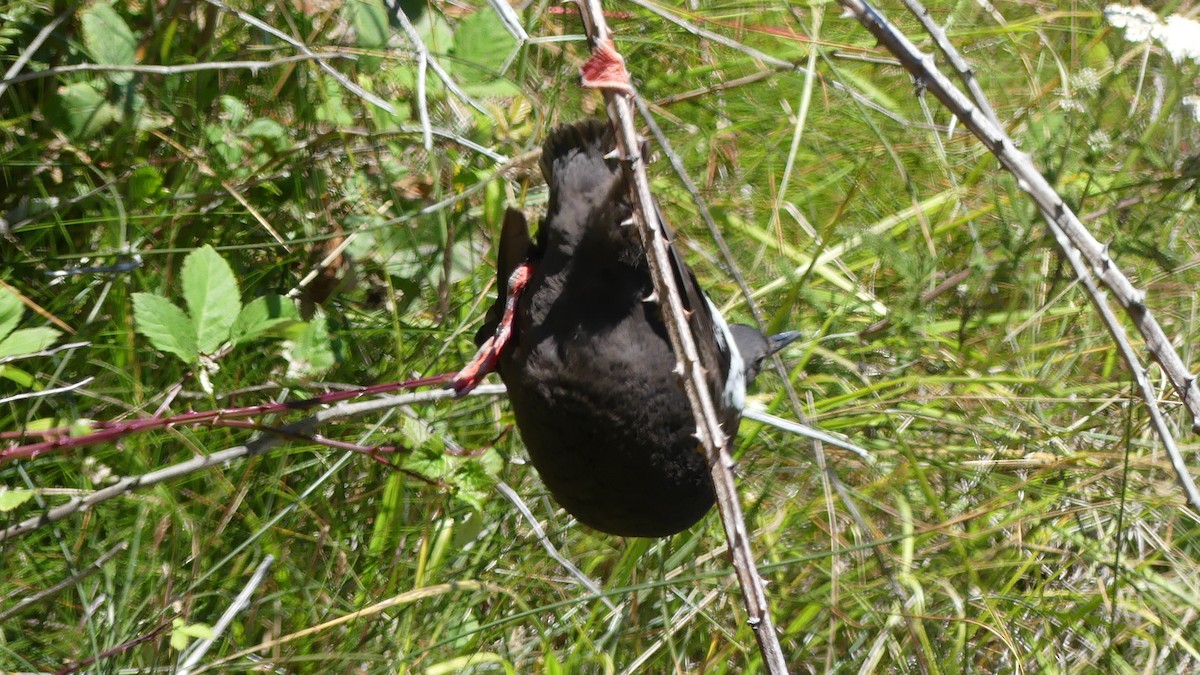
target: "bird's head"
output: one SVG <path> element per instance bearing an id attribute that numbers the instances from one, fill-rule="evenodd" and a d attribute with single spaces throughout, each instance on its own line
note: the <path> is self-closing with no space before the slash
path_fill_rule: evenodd
<path id="1" fill-rule="evenodd" d="M 767 357 L 779 351 L 802 336 L 799 331 L 788 331 L 770 336 L 765 336 L 755 328 L 744 324 L 732 324 L 729 328 L 734 341 L 742 358 L 746 384 L 752 382 L 759 372 L 763 362 Z"/>

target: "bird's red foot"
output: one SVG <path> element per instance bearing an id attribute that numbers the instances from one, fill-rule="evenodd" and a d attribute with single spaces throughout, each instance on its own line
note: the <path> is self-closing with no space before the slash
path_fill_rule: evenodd
<path id="1" fill-rule="evenodd" d="M 493 336 L 489 337 L 468 364 L 452 378 L 446 387 L 454 390 L 458 396 L 464 395 L 479 385 L 487 374 L 493 371 L 501 354 L 511 341 L 519 299 L 532 274 L 532 263 L 526 262 L 519 265 L 509 277 L 504 312 Z"/>
<path id="2" fill-rule="evenodd" d="M 617 51 L 612 39 L 606 39 L 597 45 L 592 55 L 581 67 L 582 87 L 614 91 L 630 95 L 634 94 L 630 77 L 621 54 Z"/>

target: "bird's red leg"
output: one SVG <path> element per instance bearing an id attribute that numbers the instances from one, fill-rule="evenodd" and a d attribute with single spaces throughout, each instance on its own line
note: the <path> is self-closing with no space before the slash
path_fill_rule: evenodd
<path id="1" fill-rule="evenodd" d="M 504 312 L 494 334 L 483 344 L 469 363 L 457 373 L 447 386 L 455 391 L 457 395 L 464 395 L 476 387 L 488 373 L 492 372 L 502 352 L 512 339 L 517 307 L 520 297 L 532 274 L 532 263 L 526 262 L 519 265 L 509 277 Z"/>

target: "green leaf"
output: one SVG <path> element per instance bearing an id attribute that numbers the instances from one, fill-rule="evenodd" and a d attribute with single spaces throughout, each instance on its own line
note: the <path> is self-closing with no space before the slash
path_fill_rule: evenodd
<path id="1" fill-rule="evenodd" d="M 35 383 L 35 379 L 30 373 L 11 364 L 0 365 L 0 378 L 8 380 L 23 388 L 30 389 L 34 387 Z"/>
<path id="2" fill-rule="evenodd" d="M 293 301 L 281 295 L 266 295 L 253 300 L 242 309 L 231 329 L 231 338 L 235 345 L 252 341 L 274 329 L 284 328 L 301 319 Z"/>
<path id="3" fill-rule="evenodd" d="M 236 138 L 233 132 L 223 125 L 205 125 L 204 133 L 207 140 L 211 145 L 210 153 L 218 157 L 225 166 L 235 167 L 241 163 L 244 153 L 240 143 Z"/>
<path id="4" fill-rule="evenodd" d="M 84 11 L 81 18 L 83 40 L 85 49 L 94 61 L 99 64 L 120 66 L 134 65 L 136 56 L 136 40 L 131 30 L 118 13 L 109 4 L 95 4 Z M 118 85 L 125 85 L 133 79 L 133 72 L 108 73 L 109 80 Z"/>
<path id="5" fill-rule="evenodd" d="M 427 449 L 426 445 L 433 437 L 433 433 L 424 422 L 408 417 L 404 417 L 401 430 L 406 445 L 410 450 Z M 440 456 L 441 448 L 438 448 L 433 451 Z"/>
<path id="6" fill-rule="evenodd" d="M 149 200 L 159 194 L 163 183 L 162 177 L 156 168 L 144 164 L 132 173 L 128 182 L 130 200 L 140 202 Z"/>
<path id="7" fill-rule="evenodd" d="M 69 426 L 69 433 L 71 437 L 76 437 L 85 435 L 91 433 L 95 430 L 95 421 L 87 418 L 80 418 L 72 421 Z"/>
<path id="8" fill-rule="evenodd" d="M 21 329 L 11 333 L 7 337 L 0 341 L 0 358 L 29 354 L 41 351 L 52 345 L 61 334 L 59 330 L 47 327 L 36 327 L 38 328 Z"/>
<path id="9" fill-rule="evenodd" d="M 479 468 L 489 476 L 494 478 L 499 475 L 505 464 L 504 458 L 500 454 L 495 448 L 490 448 L 472 459 L 471 463 Z"/>
<path id="10" fill-rule="evenodd" d="M 456 32 L 453 52 L 459 62 L 455 70 L 456 76 L 465 89 L 472 93 L 480 95 L 514 95 L 520 91 L 508 80 L 497 77 L 498 71 L 514 50 L 516 42 L 493 11 L 482 9 L 474 12 L 459 24 Z"/>
<path id="11" fill-rule="evenodd" d="M 152 345 L 158 350 L 175 355 L 186 363 L 195 363 L 199 357 L 195 325 L 181 309 L 160 296 L 148 293 L 134 293 L 133 300 L 135 326 L 137 331 L 149 339 Z"/>
<path id="12" fill-rule="evenodd" d="M 51 102 L 49 111 L 52 121 L 74 139 L 86 139 L 93 136 L 106 125 L 120 118 L 120 112 L 112 105 L 89 83 L 79 82 L 59 89 L 58 94 Z"/>
<path id="13" fill-rule="evenodd" d="M 394 99 L 390 101 L 393 107 L 394 114 L 374 106 L 370 107 L 369 112 L 372 121 L 381 130 L 395 130 L 405 123 L 413 119 L 412 105 L 407 101 Z"/>
<path id="14" fill-rule="evenodd" d="M 147 132 L 169 127 L 174 124 L 175 120 L 173 116 L 154 112 L 147 108 L 143 108 L 135 119 L 135 127 L 138 132 Z"/>
<path id="15" fill-rule="evenodd" d="M 382 0 L 349 0 L 344 7 L 345 11 L 352 16 L 352 23 L 355 30 L 357 46 L 367 49 L 373 49 L 385 47 L 391 35 L 388 12 Z"/>
<path id="16" fill-rule="evenodd" d="M 457 79 L 454 60 L 446 59 L 443 55 L 452 53 L 455 45 L 455 34 L 453 29 L 445 19 L 437 12 L 423 11 L 413 23 L 414 27 L 433 58 L 437 59 L 444 70 Z M 415 63 L 413 65 L 383 71 L 380 76 L 382 81 L 389 84 L 393 83 L 411 90 L 416 88 L 418 80 L 418 69 Z M 426 77 L 427 96 L 437 99 L 445 94 L 445 86 L 441 78 L 430 70 Z"/>
<path id="17" fill-rule="evenodd" d="M 324 320 L 317 319 L 310 322 L 296 325 L 289 330 L 290 339 L 284 343 L 283 354 L 288 363 L 286 375 L 289 379 L 306 379 L 319 374 L 331 368 L 336 362 L 331 342 Z"/>
<path id="18" fill-rule="evenodd" d="M 0 289 L 0 338 L 3 338 L 13 331 L 22 317 L 23 311 L 23 305 L 18 297 L 7 289 Z"/>
<path id="19" fill-rule="evenodd" d="M 471 82 L 469 77 L 463 77 L 462 90 L 475 97 L 512 97 L 520 94 L 520 90 L 514 83 L 507 79 L 498 77 L 483 81 Z"/>
<path id="20" fill-rule="evenodd" d="M 448 475 L 452 469 L 450 459 L 445 453 L 436 450 L 432 451 L 415 447 L 412 452 L 404 456 L 403 468 L 433 479 L 439 479 Z"/>
<path id="21" fill-rule="evenodd" d="M 281 152 L 287 149 L 290 144 L 286 128 L 278 122 L 269 118 L 258 118 L 246 126 L 242 132 L 243 136 L 249 138 L 261 141 L 261 145 L 276 152 Z"/>
<path id="22" fill-rule="evenodd" d="M 316 109 L 316 119 L 337 127 L 351 126 L 354 122 L 354 117 L 345 104 L 340 86 L 330 78 L 323 78 L 321 91 L 323 99 Z"/>
<path id="23" fill-rule="evenodd" d="M 36 494 L 32 491 L 26 490 L 18 490 L 0 489 L 0 513 L 3 513 L 15 510 L 19 506 L 32 498 Z"/>
<path id="24" fill-rule="evenodd" d="M 444 267 L 437 259 L 435 245 L 422 245 L 396 251 L 385 261 L 385 268 L 390 273 L 406 280 L 425 276 L 434 287 L 440 284 L 444 275 Z M 473 266 L 478 264 L 478 254 L 472 249 L 469 241 L 463 240 L 456 243 L 452 248 L 451 283 L 456 283 L 466 278 L 470 278 L 473 272 Z"/>
<path id="25" fill-rule="evenodd" d="M 471 507 L 481 513 L 487 501 L 496 490 L 494 477 L 490 476 L 485 469 L 472 462 L 464 462 L 455 471 L 450 481 L 455 486 L 454 497 Z"/>
<path id="26" fill-rule="evenodd" d="M 208 244 L 189 254 L 183 264 L 181 275 L 184 298 L 191 316 L 196 337 L 196 347 L 200 353 L 211 354 L 229 338 L 231 328 L 241 310 L 240 293 L 236 279 L 228 263 Z"/>
<path id="27" fill-rule="evenodd" d="M 429 51 L 435 55 L 449 53 L 453 50 L 455 42 L 455 31 L 443 17 L 440 12 L 424 11 L 414 23 L 414 27 Z M 449 70 L 449 64 L 442 60 L 441 65 Z"/>
<path id="28" fill-rule="evenodd" d="M 225 118 L 228 119 L 229 126 L 236 128 L 240 127 L 248 113 L 248 106 L 238 98 L 228 95 L 224 95 L 220 97 L 221 107 Z"/>
<path id="29" fill-rule="evenodd" d="M 187 623 L 183 620 L 178 618 L 173 620 L 173 627 L 170 642 L 171 647 L 177 651 L 183 651 L 187 646 L 193 638 L 210 639 L 213 637 L 213 631 L 209 625 L 202 623 Z"/>

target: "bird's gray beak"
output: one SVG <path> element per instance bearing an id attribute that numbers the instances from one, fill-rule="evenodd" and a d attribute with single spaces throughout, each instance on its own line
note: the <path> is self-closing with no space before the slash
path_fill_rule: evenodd
<path id="1" fill-rule="evenodd" d="M 801 332 L 797 331 L 786 331 L 767 338 L 769 346 L 767 354 L 773 354 L 779 351 L 802 336 Z"/>

